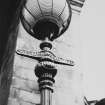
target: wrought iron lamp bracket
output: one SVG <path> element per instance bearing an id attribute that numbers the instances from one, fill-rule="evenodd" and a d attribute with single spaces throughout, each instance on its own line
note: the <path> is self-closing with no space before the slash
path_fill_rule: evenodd
<path id="1" fill-rule="evenodd" d="M 16 53 L 21 56 L 27 57 L 33 59 L 38 60 L 40 62 L 43 58 L 44 60 L 44 58 L 46 55 L 49 56 L 50 60 L 50 62 L 52 62 L 56 64 L 66 65 L 70 66 L 74 66 L 74 64 L 75 66 L 74 61 L 65 59 L 58 57 L 55 56 L 50 54 L 51 53 L 46 52 L 48 53 L 45 52 L 44 57 L 42 52 L 35 52 L 24 50 L 19 49 L 15 51 L 17 52 Z"/>

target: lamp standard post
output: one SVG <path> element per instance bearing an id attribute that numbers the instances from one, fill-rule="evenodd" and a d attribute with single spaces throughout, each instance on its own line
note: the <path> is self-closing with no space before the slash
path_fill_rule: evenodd
<path id="1" fill-rule="evenodd" d="M 54 68 L 47 68 L 40 65 L 40 66 L 37 65 L 35 69 L 35 73 L 38 78 L 39 88 L 41 95 L 41 105 L 52 105 L 52 100 L 53 86 L 54 81 L 55 82 L 54 78 L 57 72 L 57 69 L 53 67 Z"/>
<path id="2" fill-rule="evenodd" d="M 16 53 L 19 55 L 33 59 L 38 60 L 39 62 L 35 67 L 35 71 L 34 69 L 35 74 L 38 78 L 39 89 L 41 96 L 41 105 L 52 105 L 52 95 L 54 91 L 53 89 L 53 85 L 56 81 L 54 80 L 54 76 L 55 77 L 57 73 L 57 69 L 55 65 L 57 64 L 60 65 L 74 66 L 74 62 L 70 60 L 66 60 L 61 58 L 59 58 L 53 55 L 47 51 L 43 52 L 39 52 L 39 55 L 37 52 L 37 56 L 35 53 L 35 56 L 33 52 L 33 54 L 30 52 L 28 52 L 24 50 L 18 50 Z M 47 62 L 49 61 L 50 63 Z"/>

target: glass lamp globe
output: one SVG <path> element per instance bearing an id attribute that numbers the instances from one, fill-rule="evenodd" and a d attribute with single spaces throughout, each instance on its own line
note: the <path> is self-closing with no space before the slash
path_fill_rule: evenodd
<path id="1" fill-rule="evenodd" d="M 67 29 L 70 23 L 71 17 L 72 12 L 71 11 L 70 5 L 67 0 L 27 0 L 27 1 L 22 10 L 21 15 L 21 21 L 26 31 L 34 37 L 40 40 L 45 40 L 46 37 L 50 40 L 52 41 L 64 33 Z"/>

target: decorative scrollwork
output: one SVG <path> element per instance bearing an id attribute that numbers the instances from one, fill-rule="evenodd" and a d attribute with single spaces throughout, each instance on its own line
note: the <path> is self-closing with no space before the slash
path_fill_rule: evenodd
<path id="1" fill-rule="evenodd" d="M 42 51 L 38 52 L 30 51 L 19 49 L 16 51 L 17 54 L 22 56 L 26 57 L 40 61 L 44 59 L 47 59 L 51 62 L 55 62 L 53 63 L 59 64 L 71 66 L 74 66 L 74 61 L 65 59 L 58 57 L 57 57 L 53 54 L 50 52 L 46 51 Z"/>

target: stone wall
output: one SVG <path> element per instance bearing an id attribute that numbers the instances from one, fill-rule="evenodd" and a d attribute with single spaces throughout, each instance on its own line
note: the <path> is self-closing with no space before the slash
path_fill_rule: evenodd
<path id="1" fill-rule="evenodd" d="M 14 56 L 15 51 L 16 47 L 17 36 L 18 31 L 18 27 L 20 12 L 21 3 L 20 0 L 16 1 L 18 0 L 13 0 L 9 1 L 11 0 L 5 1 L 5 0 L 1 2 L 0 7 L 1 7 L 0 12 L 1 15 L 0 18 L 1 27 L 0 32 L 0 105 L 7 105 L 8 101 L 8 97 L 9 95 L 11 82 L 13 70 Z"/>

